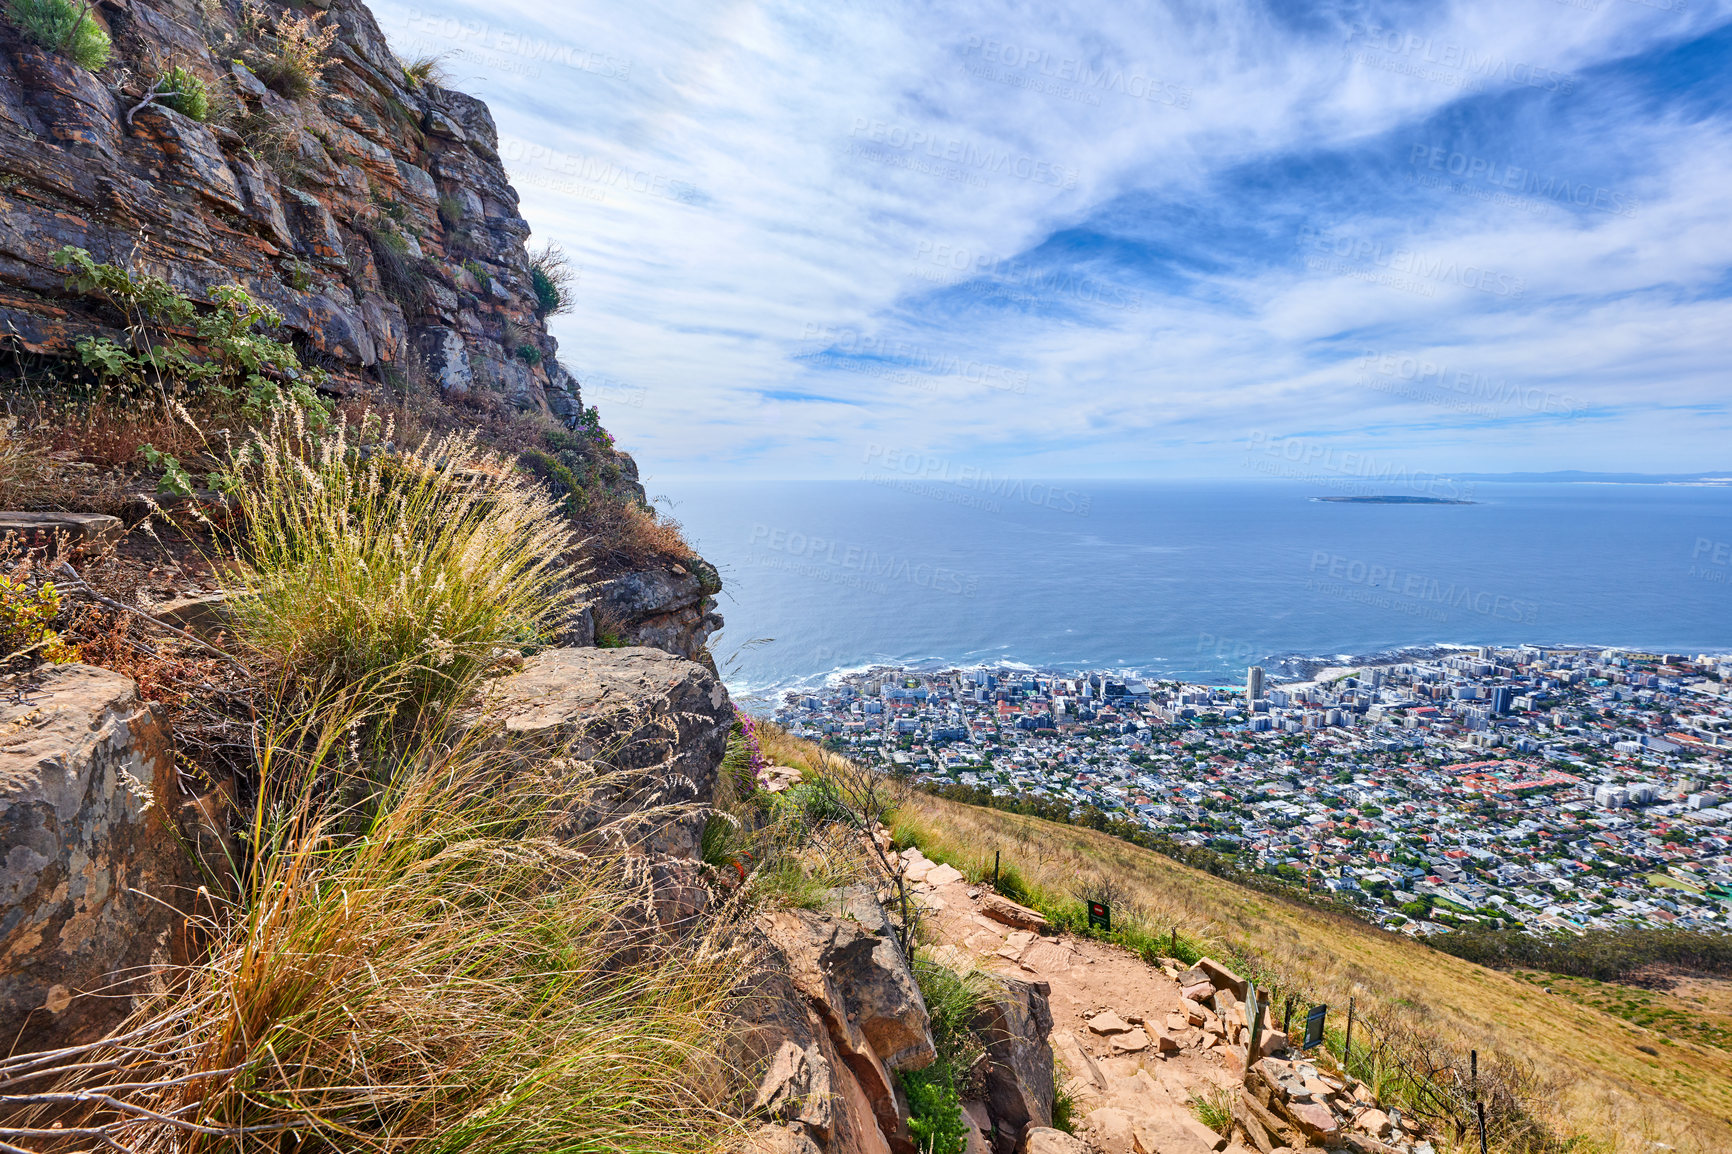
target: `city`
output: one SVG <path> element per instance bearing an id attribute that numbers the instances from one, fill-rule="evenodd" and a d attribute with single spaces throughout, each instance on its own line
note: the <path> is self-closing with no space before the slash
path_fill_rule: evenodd
<path id="1" fill-rule="evenodd" d="M 1239 866 L 1333 895 L 1379 924 L 1420 936 L 1452 929 L 1518 927 L 1537 932 L 1638 925 L 1725 929 L 1732 914 L 1732 657 L 1522 645 L 1518 648 L 1432 649 L 1318 670 L 1309 680 L 1278 683 L 1260 666 L 1249 667 L 1244 687 L 1142 681 L 1099 671 L 1063 675 L 1005 667 L 919 671 L 883 667 L 841 678 L 820 692 L 789 693 L 774 719 L 791 730 L 930 787 L 953 784 L 1095 810 L 1233 858 Z"/>

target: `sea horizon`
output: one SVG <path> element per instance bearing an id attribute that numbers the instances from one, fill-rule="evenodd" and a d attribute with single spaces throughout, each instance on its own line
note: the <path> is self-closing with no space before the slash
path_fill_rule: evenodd
<path id="1" fill-rule="evenodd" d="M 1098 481 L 994 479 L 989 488 L 971 480 L 732 481 L 670 486 L 664 507 L 724 577 L 718 608 L 727 623 L 709 645 L 727 684 L 742 700 L 771 704 L 785 691 L 812 687 L 876 666 L 915 668 L 1019 667 L 1037 671 L 1109 670 L 1140 678 L 1226 686 L 1242 679 L 1247 665 L 1336 658 L 1343 664 L 1406 648 L 1535 645 L 1713 653 L 1732 649 L 1732 569 L 1724 543 L 1732 540 L 1732 488 L 1705 484 L 1581 481 L 1569 483 L 1460 482 L 1425 474 L 1396 486 L 1324 474 L 1296 479 Z M 1415 488 L 1473 503 L 1393 504 L 1317 501 L 1319 495 L 1413 493 Z"/>

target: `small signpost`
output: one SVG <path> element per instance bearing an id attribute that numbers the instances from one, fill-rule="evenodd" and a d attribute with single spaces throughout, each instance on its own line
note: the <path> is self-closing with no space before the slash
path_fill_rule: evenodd
<path id="1" fill-rule="evenodd" d="M 1257 1059 L 1261 1036 L 1261 1026 L 1262 1012 L 1254 983 L 1247 982 L 1244 1010 L 1248 1024 L 1245 1069 L 1247 1076 Z"/>
<path id="2" fill-rule="evenodd" d="M 1110 910 L 1106 903 L 1090 900 L 1088 904 L 1088 925 L 1090 929 L 1099 929 L 1105 932 L 1111 932 L 1110 915 Z"/>
<path id="3" fill-rule="evenodd" d="M 1326 1004 L 1314 1006 L 1308 1011 L 1305 1022 L 1305 1034 L 1301 1049 L 1308 1050 L 1322 1043 L 1324 1038 L 1324 1026 L 1327 1008 Z"/>

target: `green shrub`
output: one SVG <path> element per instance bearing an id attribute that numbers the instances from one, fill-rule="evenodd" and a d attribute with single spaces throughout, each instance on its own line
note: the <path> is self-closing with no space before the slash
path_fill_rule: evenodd
<path id="1" fill-rule="evenodd" d="M 964 1154 L 966 1147 L 966 1126 L 958 1095 L 947 1070 L 935 1064 L 924 1069 L 903 1072 L 898 1076 L 909 1104 L 909 1130 L 919 1154 Z"/>
<path id="2" fill-rule="evenodd" d="M 542 318 L 567 312 L 572 308 L 577 276 L 562 249 L 551 241 L 530 255 L 531 283 L 537 299 L 537 315 Z"/>
<path id="3" fill-rule="evenodd" d="M 79 660 L 78 649 L 63 642 L 52 626 L 61 608 L 60 594 L 52 581 L 33 585 L 23 577 L 0 573 L 0 663 L 8 663 L 33 655 L 55 664 Z"/>
<path id="4" fill-rule="evenodd" d="M 158 102 L 192 119 L 202 122 L 208 120 L 210 112 L 209 92 L 205 82 L 195 74 L 180 66 L 174 66 L 157 82 L 156 89 L 162 93 Z"/>
<path id="5" fill-rule="evenodd" d="M 281 326 L 283 317 L 236 284 L 210 287 L 207 302 L 196 303 L 161 277 L 95 261 L 88 251 L 68 245 L 53 253 L 52 262 L 67 273 L 66 286 L 108 303 L 126 318 L 126 345 L 107 337 L 83 337 L 74 345 L 84 367 L 96 377 L 107 399 L 116 404 L 169 409 L 159 415 L 173 417 L 172 406 L 185 396 L 205 396 L 237 406 L 246 418 L 258 420 L 288 404 L 316 427 L 322 427 L 333 407 L 316 393 L 327 377 L 323 370 L 304 367 L 292 345 L 261 332 Z M 189 342 L 177 334 L 190 327 L 196 340 Z"/>
<path id="6" fill-rule="evenodd" d="M 538 365 L 542 358 L 541 350 L 533 344 L 526 343 L 517 347 L 516 352 L 517 357 L 532 366 Z"/>
<path id="7" fill-rule="evenodd" d="M 7 7 L 8 15 L 26 37 L 42 47 L 65 55 L 87 70 L 98 71 L 108 63 L 112 48 L 111 41 L 94 14 L 93 4 L 77 3 L 72 0 L 10 0 Z"/>

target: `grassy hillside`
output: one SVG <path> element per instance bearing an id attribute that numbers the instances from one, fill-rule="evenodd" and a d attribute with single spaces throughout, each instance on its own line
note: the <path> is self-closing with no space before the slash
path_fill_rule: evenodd
<path id="1" fill-rule="evenodd" d="M 1575 1148 L 1630 1154 L 1666 1149 L 1699 1154 L 1732 1149 L 1732 1052 L 1704 1043 L 1715 1033 L 1644 1025 L 1597 1007 L 1593 998 L 1567 996 L 1562 983 L 1543 983 L 1481 967 L 1352 920 L 1255 892 L 1097 832 L 914 793 L 903 804 L 898 832 L 977 876 L 990 871 L 995 850 L 1033 894 L 1067 902 L 1088 889 L 1116 891 L 1114 904 L 1147 930 L 1163 934 L 1172 926 L 1188 937 L 1242 954 L 1255 967 L 1330 1005 L 1332 1022 L 1350 999 L 1392 1029 L 1415 1028 L 1462 1049 L 1478 1049 L 1484 1070 L 1496 1055 L 1532 1064 L 1539 1090 L 1529 1108 L 1557 1134 L 1581 1138 Z"/>

